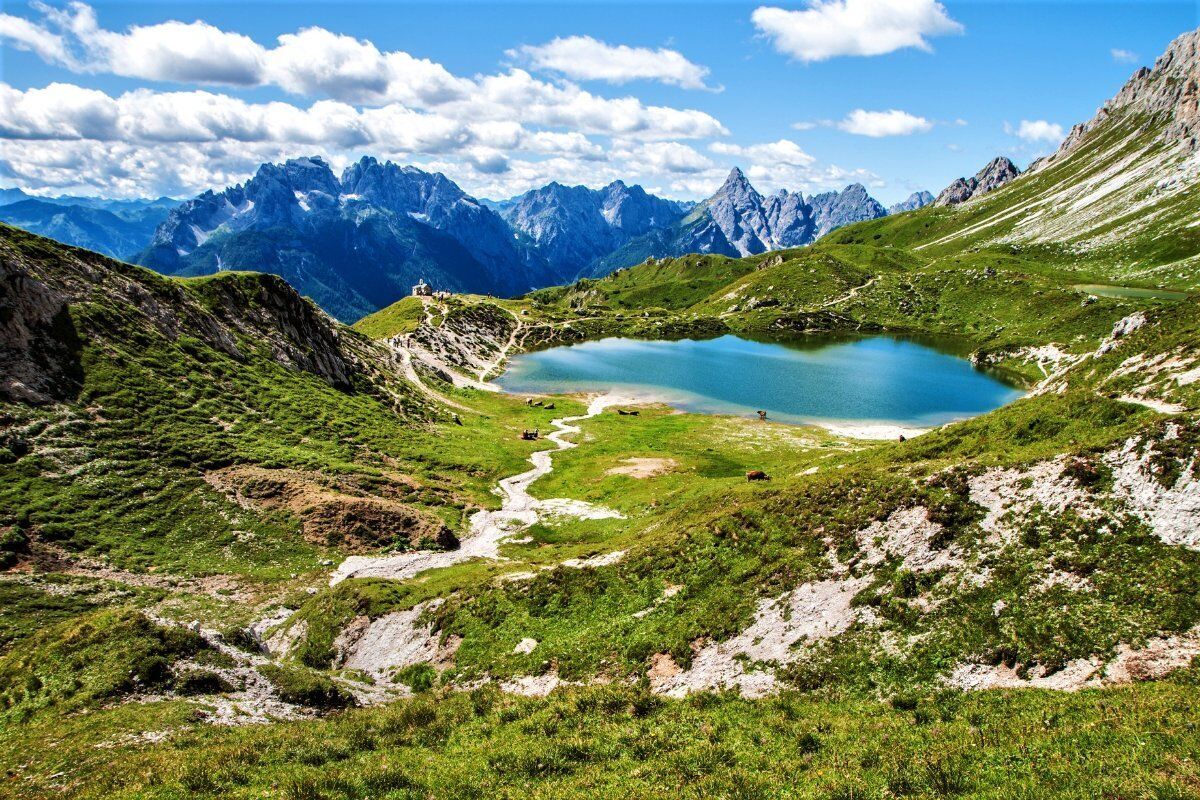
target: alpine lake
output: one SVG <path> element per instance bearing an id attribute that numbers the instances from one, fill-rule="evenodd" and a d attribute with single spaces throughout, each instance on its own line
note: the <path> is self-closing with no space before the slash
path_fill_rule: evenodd
<path id="1" fill-rule="evenodd" d="M 951 345 L 884 336 L 856 337 L 814 335 L 775 341 L 758 341 L 727 335 L 708 340 L 645 340 L 610 338 L 516 355 L 495 383 L 506 392 L 529 394 L 608 392 L 638 400 L 662 402 L 685 412 L 752 416 L 763 410 L 771 420 L 797 424 L 880 426 L 928 428 L 985 413 L 1021 397 L 1024 392 L 996 376 L 977 368 Z"/>

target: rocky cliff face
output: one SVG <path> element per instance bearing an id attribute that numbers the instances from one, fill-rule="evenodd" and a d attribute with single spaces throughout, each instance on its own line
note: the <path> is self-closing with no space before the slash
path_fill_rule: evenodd
<path id="1" fill-rule="evenodd" d="M 956 205 L 985 194 L 1001 186 L 1020 175 L 1020 171 L 1011 160 L 1005 157 L 997 157 L 990 162 L 974 176 L 967 178 L 958 178 L 943 190 L 935 200 L 935 204 L 941 206 Z"/>
<path id="2" fill-rule="evenodd" d="M 814 229 L 813 240 L 818 238 L 833 230 L 857 222 L 884 217 L 887 213 L 886 209 L 867 193 L 866 189 L 860 184 L 852 184 L 840 192 L 829 192 L 812 196 L 809 200 Z"/>
<path id="3" fill-rule="evenodd" d="M 806 200 L 801 193 L 791 193 L 786 190 L 765 198 L 754 189 L 740 169 L 734 168 L 725 182 L 712 197 L 700 204 L 693 216 L 699 213 L 706 214 L 724 235 L 734 254 L 742 256 L 806 244 L 841 226 L 886 215 L 886 210 L 870 196 L 861 184 L 852 184 L 840 192 L 828 192 L 811 196 Z"/>
<path id="4" fill-rule="evenodd" d="M 713 195 L 697 205 L 675 225 L 632 240 L 624 247 L 599 262 L 594 274 L 599 275 L 614 269 L 640 263 L 648 257 L 671 257 L 691 253 L 707 253 L 738 257 L 807 244 L 832 230 L 851 223 L 885 216 L 888 212 L 859 184 L 853 184 L 838 192 L 828 192 L 805 198 L 801 193 L 784 190 L 765 197 L 754 188 L 741 170 L 735 167 Z"/>
<path id="5" fill-rule="evenodd" d="M 634 237 L 672 224 L 686 212 L 687 205 L 649 195 L 639 186 L 628 186 L 619 180 L 598 190 L 552 183 L 501 204 L 501 214 L 510 226 L 529 238 L 557 275 L 569 279 L 578 275 L 597 259 L 620 247 Z"/>

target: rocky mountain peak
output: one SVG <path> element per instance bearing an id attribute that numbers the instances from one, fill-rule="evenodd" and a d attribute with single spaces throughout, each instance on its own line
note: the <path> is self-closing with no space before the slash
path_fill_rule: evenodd
<path id="1" fill-rule="evenodd" d="M 741 169 L 735 166 L 730 172 L 723 183 L 714 194 L 714 197 L 747 197 L 752 195 L 760 197 Z"/>
<path id="2" fill-rule="evenodd" d="M 1163 124 L 1158 138 L 1170 144 L 1179 143 L 1191 153 L 1200 150 L 1200 41 L 1200 29 L 1178 36 L 1156 60 L 1153 69 L 1144 66 L 1137 69 L 1117 94 L 1105 103 L 1091 120 L 1075 125 L 1055 153 L 1031 166 L 1031 171 L 1043 168 L 1075 150 L 1088 133 L 1117 115 L 1140 115 Z"/>
<path id="3" fill-rule="evenodd" d="M 975 177 L 977 194 L 985 193 L 1001 186 L 1019 175 L 1021 170 L 1008 158 L 1000 156 L 988 163 Z"/>
<path id="4" fill-rule="evenodd" d="M 943 206 L 956 205 L 987 193 L 1007 183 L 1021 174 L 1019 168 L 1007 157 L 1000 156 L 993 159 L 971 178 L 962 177 L 955 180 L 940 193 L 935 201 L 936 205 Z"/>
<path id="5" fill-rule="evenodd" d="M 935 202 L 935 198 L 930 192 L 922 190 L 913 193 L 905 200 L 895 204 L 888 208 L 888 214 L 894 214 L 901 213 L 918 209 Z"/>

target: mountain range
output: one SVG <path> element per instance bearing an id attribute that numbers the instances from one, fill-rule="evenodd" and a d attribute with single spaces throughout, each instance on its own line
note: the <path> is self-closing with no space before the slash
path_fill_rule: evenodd
<path id="1" fill-rule="evenodd" d="M 402 297 L 420 280 L 449 291 L 510 296 L 635 264 L 647 259 L 696 252 L 741 256 L 805 244 L 838 227 L 889 213 L 859 185 L 809 197 L 785 191 L 764 198 L 737 168 L 710 198 L 696 205 L 664 199 L 618 180 L 600 189 L 554 183 L 505 201 L 481 201 L 471 197 L 444 175 L 365 157 L 338 175 L 319 156 L 262 165 L 251 180 L 219 192 L 209 191 L 173 209 L 134 261 L 169 275 L 198 276 L 228 269 L 265 270 L 282 276 L 340 320 L 354 320 Z M 912 208 L 924 204 L 929 193 L 915 194 L 905 203 Z"/>
<path id="2" fill-rule="evenodd" d="M 499 215 L 470 197 L 445 176 L 364 157 L 337 177 L 324 160 L 314 157 L 262 165 L 251 180 L 218 192 L 208 191 L 174 209 L 136 261 L 166 274 L 197 276 L 228 269 L 253 269 L 279 274 L 339 319 L 356 319 L 409 293 L 410 287 L 423 278 L 441 289 L 511 296 L 553 281 L 553 274 L 533 245 L 513 232 Z"/>
<path id="3" fill-rule="evenodd" d="M 165 197 L 149 200 L 116 200 L 101 198 L 67 196 L 53 197 L 31 196 L 19 189 L 0 189 L 0 220 L 41 235 L 117 258 L 132 258 L 144 248 L 171 210 L 179 201 Z"/>
<path id="4" fill-rule="evenodd" d="M 930 192 L 918 192 L 887 210 L 861 184 L 810 196 L 784 190 L 764 197 L 736 167 L 713 195 L 698 204 L 664 199 L 618 180 L 600 189 L 552 183 L 505 201 L 476 200 L 444 175 L 364 157 L 337 176 L 326 161 L 315 156 L 262 165 L 249 181 L 218 191 L 209 190 L 188 201 L 32 197 L 17 189 L 0 192 L 0 219 L 39 234 L 174 275 L 201 276 L 224 270 L 258 270 L 279 274 L 339 319 L 352 321 L 396 301 L 421 279 L 449 291 L 509 296 L 586 277 L 598 277 L 645 260 L 697 252 L 739 257 L 808 244 L 843 225 L 919 208 L 933 201 Z"/>
<path id="5" fill-rule="evenodd" d="M 629 186 L 617 180 L 597 191 L 581 186 L 570 187 L 554 182 L 493 206 L 513 229 L 529 237 L 556 272 L 563 277 L 577 276 L 593 264 L 637 237 L 672 225 L 693 207 L 693 203 L 671 201 L 651 195 L 639 186 Z"/>

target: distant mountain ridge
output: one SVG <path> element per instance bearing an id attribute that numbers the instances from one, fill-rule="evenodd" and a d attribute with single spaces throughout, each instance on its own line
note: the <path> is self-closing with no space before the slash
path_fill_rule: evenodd
<path id="1" fill-rule="evenodd" d="M 672 224 L 690 210 L 692 203 L 667 200 L 649 194 L 640 186 L 629 186 L 620 180 L 596 190 L 581 186 L 568 186 L 555 182 L 495 205 L 500 214 L 513 229 L 527 235 L 555 271 L 563 275 L 578 275 L 598 259 L 612 252 L 635 237 Z"/>
<path id="2" fill-rule="evenodd" d="M 919 209 L 931 204 L 935 201 L 935 197 L 930 192 L 922 190 L 912 194 L 905 200 L 888 207 L 888 214 L 891 215 Z"/>
<path id="3" fill-rule="evenodd" d="M 31 195 L 19 189 L 0 189 L 0 220 L 40 235 L 49 237 L 70 245 L 89 249 L 114 258 L 132 258 L 151 241 L 158 225 L 165 220 L 169 211 L 180 202 L 170 198 L 122 200 L 70 196 L 46 197 Z"/>
<path id="4" fill-rule="evenodd" d="M 782 190 L 771 196 L 760 195 L 740 169 L 735 167 L 718 190 L 670 227 L 645 233 L 596 263 L 590 273 L 593 278 L 619 268 L 635 265 L 650 257 L 673 257 L 693 252 L 742 257 L 772 250 L 805 245 L 844 225 L 885 216 L 889 213 L 861 184 L 851 184 L 839 192 L 826 192 L 805 198 L 801 193 Z M 917 203 L 923 199 L 918 193 L 908 200 Z"/>

